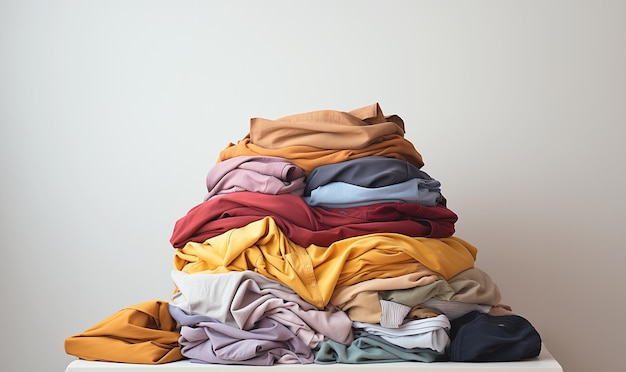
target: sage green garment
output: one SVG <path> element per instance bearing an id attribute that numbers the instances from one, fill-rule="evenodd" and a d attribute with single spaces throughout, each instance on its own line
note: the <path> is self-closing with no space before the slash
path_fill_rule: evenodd
<path id="1" fill-rule="evenodd" d="M 329 364 L 338 363 L 353 364 L 395 362 L 409 361 L 414 362 L 430 362 L 446 360 L 445 353 L 435 351 L 431 349 L 423 348 L 407 349 L 389 343 L 377 336 L 369 334 L 366 332 L 356 332 L 357 338 L 349 345 L 344 345 L 331 340 L 321 342 L 314 350 L 314 363 L 319 364 Z"/>
<path id="2" fill-rule="evenodd" d="M 449 300 L 454 295 L 454 291 L 447 281 L 443 280 L 439 280 L 429 284 L 412 288 L 397 290 L 378 291 L 379 299 L 398 303 L 412 307 L 416 306 L 431 298 L 435 298 Z"/>
<path id="3" fill-rule="evenodd" d="M 440 281 L 425 286 L 395 290 L 378 291 L 381 299 L 400 303 L 409 306 L 414 306 L 422 303 L 430 298 L 475 304 L 492 305 L 496 305 L 500 303 L 501 297 L 500 291 L 488 274 L 476 267 L 472 267 L 459 273 L 446 281 Z"/>

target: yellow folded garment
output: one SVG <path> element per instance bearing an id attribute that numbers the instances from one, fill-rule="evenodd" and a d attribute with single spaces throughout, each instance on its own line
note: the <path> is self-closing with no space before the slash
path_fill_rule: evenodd
<path id="1" fill-rule="evenodd" d="M 66 353 L 86 360 L 146 364 L 161 364 L 183 359 L 178 341 L 180 334 L 175 321 L 170 315 L 167 301 L 152 300 L 125 308 L 115 313 L 81 333 L 67 338 L 64 344 Z"/>
<path id="2" fill-rule="evenodd" d="M 458 237 L 440 238 L 416 238 L 394 233 L 375 233 L 336 241 L 328 247 L 312 245 L 303 248 L 289 240 L 269 216 L 240 228 L 236 228 L 209 239 L 202 243 L 191 242 L 175 252 L 174 267 L 187 273 L 225 273 L 231 271 L 253 270 L 290 287 L 304 299 L 320 309 L 327 305 L 336 286 L 344 286 L 375 278 L 389 278 L 418 271 L 423 265 L 448 279 L 474 265 L 478 249 Z"/>
<path id="3" fill-rule="evenodd" d="M 295 145 L 272 149 L 262 147 L 253 143 L 248 135 L 235 144 L 231 143 L 219 153 L 218 160 L 220 162 L 238 156 L 273 156 L 287 159 L 302 169 L 307 175 L 318 166 L 337 163 L 369 156 L 384 156 L 406 161 L 418 168 L 424 167 L 424 163 L 421 155 L 410 141 L 398 134 L 391 134 L 380 137 L 380 141 L 359 149 L 328 149 L 305 145 Z"/>

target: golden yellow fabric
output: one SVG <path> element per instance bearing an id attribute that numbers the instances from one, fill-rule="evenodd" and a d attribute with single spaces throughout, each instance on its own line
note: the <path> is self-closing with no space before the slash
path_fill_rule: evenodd
<path id="1" fill-rule="evenodd" d="M 402 136 L 397 134 L 382 136 L 379 141 L 360 149 L 327 149 L 304 145 L 289 146 L 275 149 L 269 149 L 253 144 L 248 134 L 236 144 L 230 143 L 219 153 L 218 162 L 238 156 L 273 156 L 287 159 L 304 170 L 307 175 L 315 168 L 322 165 L 332 164 L 368 156 L 384 156 L 404 160 L 420 169 L 424 164 L 421 154 L 415 148 L 413 144 Z"/>
<path id="2" fill-rule="evenodd" d="M 200 243 L 191 242 L 175 252 L 174 261 L 176 269 L 189 273 L 225 273 L 231 271 L 253 270 L 289 286 L 303 298 L 320 309 L 327 305 L 336 286 L 344 286 L 375 278 L 390 278 L 418 271 L 423 265 L 448 279 L 462 271 L 474 266 L 477 250 L 474 246 L 457 237 L 441 238 L 416 238 L 394 233 L 376 233 L 337 241 L 327 247 L 313 245 L 302 247 L 289 240 L 270 216 L 239 228 L 233 229 Z"/>
<path id="3" fill-rule="evenodd" d="M 70 337 L 66 339 L 64 345 L 66 353 L 86 360 L 146 364 L 161 364 L 183 359 L 178 341 L 180 334 L 175 321 L 169 314 L 168 301 L 152 300 L 124 308 L 81 333 Z"/>

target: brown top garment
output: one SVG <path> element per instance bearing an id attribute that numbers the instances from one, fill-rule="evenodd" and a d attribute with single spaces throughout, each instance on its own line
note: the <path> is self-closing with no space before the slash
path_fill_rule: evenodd
<path id="1" fill-rule="evenodd" d="M 361 149 L 391 135 L 404 136 L 404 123 L 401 118 L 396 115 L 385 116 L 378 103 L 370 105 L 347 112 L 328 110 L 315 111 L 287 116 L 276 120 L 270 120 L 262 118 L 252 118 L 250 124 L 250 142 L 263 148 L 274 149 L 292 146 L 304 145 L 327 149 Z"/>
<path id="2" fill-rule="evenodd" d="M 251 119 L 250 132 L 235 144 L 230 142 L 220 153 L 218 157 L 219 162 L 238 156 L 273 156 L 287 159 L 304 170 L 306 176 L 316 167 L 369 156 L 384 156 L 407 161 L 419 169 L 424 165 L 422 157 L 411 142 L 404 138 L 404 122 L 398 115 L 384 115 L 377 103 L 347 112 L 328 110 L 292 115 L 275 121 L 255 118 Z"/>

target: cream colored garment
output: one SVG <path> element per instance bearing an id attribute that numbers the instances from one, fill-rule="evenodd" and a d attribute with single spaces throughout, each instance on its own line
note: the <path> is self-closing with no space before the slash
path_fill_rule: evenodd
<path id="1" fill-rule="evenodd" d="M 337 288 L 331 298 L 331 303 L 346 312 L 352 321 L 372 322 L 377 323 L 382 315 L 381 299 L 414 307 L 431 298 L 448 301 L 454 307 L 454 302 L 460 305 L 467 304 L 496 305 L 502 300 L 498 287 L 486 273 L 478 268 L 472 267 L 458 274 L 446 281 L 439 275 L 424 275 L 428 272 L 413 273 L 396 278 L 375 279 L 349 286 Z M 426 316 L 422 314 L 418 316 Z"/>
<path id="2" fill-rule="evenodd" d="M 379 300 L 378 291 L 383 290 L 387 290 L 411 288 L 427 285 L 443 279 L 442 276 L 420 264 L 419 268 L 416 272 L 391 278 L 379 278 L 373 279 L 347 286 L 337 287 L 333 293 L 330 303 L 334 305 L 346 312 L 351 320 L 372 323 L 378 323 L 382 315 L 382 308 Z"/>
<path id="3" fill-rule="evenodd" d="M 411 288 L 428 284 L 444 278 L 440 275 L 419 263 L 419 269 L 415 272 L 391 278 L 377 278 L 365 281 L 348 286 L 344 286 L 336 287 L 331 298 L 330 303 L 336 306 L 340 307 L 348 301 L 360 293 L 367 292 L 375 293 L 378 298 L 377 292 L 383 290 L 389 290 Z"/>

